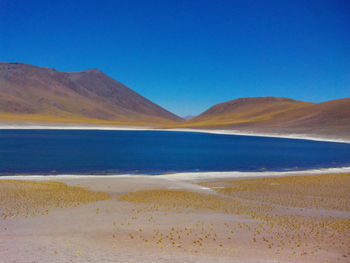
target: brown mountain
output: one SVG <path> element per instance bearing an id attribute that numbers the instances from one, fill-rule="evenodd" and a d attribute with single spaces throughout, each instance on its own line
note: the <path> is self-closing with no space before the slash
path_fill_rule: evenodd
<path id="1" fill-rule="evenodd" d="M 340 136 L 350 138 L 350 98 L 346 98 L 319 103 L 313 103 L 298 101 L 286 98 L 270 97 L 257 97 L 255 98 L 242 98 L 218 104 L 212 107 L 198 116 L 179 125 L 183 127 L 202 128 L 233 129 L 244 131 L 266 132 L 287 133 L 301 133 L 319 135 Z"/>
<path id="2" fill-rule="evenodd" d="M 76 72 L 63 72 L 52 69 L 17 63 L 0 63 L 0 122 L 78 123 L 85 124 L 132 125 L 148 126 L 223 129 L 231 129 L 243 131 L 283 133 L 292 133 L 337 136 L 350 138 L 350 98 L 341 99 L 320 103 L 313 103 L 298 101 L 286 98 L 270 97 L 242 98 L 218 104 L 199 115 L 186 121 L 155 104 L 98 70 L 94 69 Z"/>
<path id="3" fill-rule="evenodd" d="M 127 87 L 98 70 L 93 69 L 76 72 L 63 72 L 48 68 L 40 67 L 19 63 L 0 63 L 0 122 L 36 122 L 81 123 L 117 124 L 136 125 L 151 125 L 168 124 L 182 120 L 182 119 L 150 101 Z"/>

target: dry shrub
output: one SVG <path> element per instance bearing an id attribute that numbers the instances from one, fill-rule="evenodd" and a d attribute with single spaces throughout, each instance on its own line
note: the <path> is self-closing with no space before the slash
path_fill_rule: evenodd
<path id="1" fill-rule="evenodd" d="M 69 186 L 61 182 L 56 182 L 50 181 L 44 182 L 40 182 L 20 180 L 0 180 L 0 213 L 3 219 L 6 219 L 11 217 L 22 216 L 26 217 L 41 214 L 47 214 L 51 208 L 58 208 L 75 207 L 81 204 L 102 200 L 106 200 L 110 198 L 109 194 L 88 190 L 81 187 Z"/>

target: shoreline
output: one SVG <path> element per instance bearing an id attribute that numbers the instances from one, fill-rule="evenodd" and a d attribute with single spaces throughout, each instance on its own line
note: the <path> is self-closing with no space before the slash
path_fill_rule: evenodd
<path id="1" fill-rule="evenodd" d="M 40 125 L 32 124 L 24 125 L 18 124 L 20 125 L 12 124 L 13 125 L 5 124 L 0 124 L 0 130 L 18 129 L 19 130 L 31 129 L 36 130 L 100 130 L 141 131 L 164 131 L 187 132 L 192 132 L 212 134 L 232 135 L 247 136 L 263 137 L 276 138 L 293 139 L 306 140 L 327 142 L 344 143 L 350 143 L 350 139 L 338 138 L 328 138 L 321 136 L 316 135 L 300 134 L 269 133 L 265 133 L 250 131 L 252 132 L 235 130 L 215 129 L 192 129 L 188 128 L 176 129 L 169 129 L 149 127 L 135 126 L 109 126 L 77 125 L 72 126 L 68 125 Z"/>
<path id="2" fill-rule="evenodd" d="M 308 175 L 331 174 L 335 174 L 350 173 L 350 167 L 343 167 L 339 168 L 333 168 L 315 169 L 295 171 L 273 171 L 251 172 L 241 172 L 237 171 L 227 172 L 184 172 L 154 175 L 138 174 L 117 174 L 105 175 L 83 174 L 79 175 L 71 174 L 43 175 L 8 175 L 0 176 L 0 180 L 7 180 L 11 179 L 24 180 L 40 180 L 81 179 L 101 179 L 105 178 L 112 179 L 138 178 L 145 179 L 147 178 L 152 179 L 163 179 L 173 181 L 196 181 L 194 182 L 203 181 L 225 179 L 238 179 L 259 178 L 280 177 L 287 176 Z"/>
<path id="3" fill-rule="evenodd" d="M 23 180 L 30 179 L 48 180 L 67 179 L 71 178 L 75 179 L 82 178 L 155 178 L 171 180 L 190 181 L 200 181 L 216 179 L 233 179 L 246 178 L 273 177 L 299 175 L 324 174 L 331 173 L 350 173 L 350 166 L 348 167 L 337 167 L 313 169 L 286 171 L 222 171 L 200 172 L 179 172 L 158 174 L 154 175 L 144 174 L 104 174 L 100 175 L 94 174 L 74 174 L 38 175 L 34 174 L 26 175 L 21 174 L 15 175 L 0 175 L 0 180 L 9 179 L 19 179 Z M 260 137 L 292 139 L 307 140 L 340 143 L 350 143 L 350 140 L 345 140 L 338 138 L 325 138 L 313 136 L 296 134 L 273 134 L 265 133 L 243 132 L 235 130 L 219 130 L 197 129 L 161 129 L 149 127 L 125 126 L 103 126 L 81 125 L 74 126 L 50 125 L 6 125 L 0 124 L 0 130 L 18 129 L 19 130 L 31 129 L 36 130 L 100 130 L 133 131 L 163 131 L 186 132 L 190 132 L 227 135 L 252 136 Z"/>

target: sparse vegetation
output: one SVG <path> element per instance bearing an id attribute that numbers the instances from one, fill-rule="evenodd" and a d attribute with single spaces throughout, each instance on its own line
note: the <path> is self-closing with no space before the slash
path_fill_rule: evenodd
<path id="1" fill-rule="evenodd" d="M 304 176 L 272 177 L 272 178 L 245 179 L 229 181 L 203 183 L 202 186 L 211 187 L 217 192 L 229 196 L 257 201 L 261 203 L 265 203 L 291 207 L 293 207 L 339 210 L 344 211 L 350 211 L 350 174 L 320 174 L 322 175 Z"/>
<path id="2" fill-rule="evenodd" d="M 55 208 L 60 208 L 75 207 L 81 204 L 102 200 L 106 200 L 110 198 L 108 194 L 100 192 L 91 191 L 81 187 L 69 186 L 61 182 L 41 182 L 14 180 L 0 180 L 0 214 L 3 219 L 9 219 L 19 216 L 26 217 L 38 215 L 44 215 L 49 213 L 50 209 Z"/>
<path id="3" fill-rule="evenodd" d="M 350 208 L 349 190 L 350 180 L 350 174 L 336 175 L 301 176 L 274 178 L 265 178 L 210 182 L 200 184 L 212 188 L 220 195 L 214 195 L 177 190 L 146 190 L 138 191 L 121 196 L 118 200 L 145 204 L 145 206 L 134 210 L 133 214 L 147 214 L 176 212 L 185 214 L 189 214 L 199 210 L 202 211 L 209 210 L 248 217 L 250 220 L 243 219 L 237 222 L 225 222 L 224 226 L 228 230 L 223 233 L 217 223 L 199 222 L 194 225 L 186 225 L 186 227 L 169 226 L 169 230 L 154 229 L 155 235 L 147 239 L 147 243 L 157 245 L 162 248 L 167 247 L 180 248 L 191 253 L 205 247 L 213 246 L 224 251 L 238 243 L 243 236 L 237 233 L 243 233 L 250 238 L 248 242 L 252 247 L 265 247 L 270 250 L 277 256 L 283 252 L 293 259 L 311 257 L 319 252 L 334 252 L 344 256 L 337 261 L 341 262 L 349 256 L 350 233 L 350 220 L 347 212 Z M 332 213 L 328 214 L 325 209 L 346 214 L 337 216 Z M 138 235 L 142 240 L 146 239 L 147 234 L 143 231 Z M 325 260 L 332 261 L 332 257 Z M 156 225 L 154 220 L 151 225 Z"/>
<path id="4" fill-rule="evenodd" d="M 166 252 L 170 250 L 196 254 L 206 254 L 232 256 L 239 254 L 241 248 L 248 248 L 254 251 L 262 251 L 278 261 L 287 258 L 294 262 L 315 261 L 315 258 L 322 258 L 324 262 L 346 262 L 349 257 L 350 241 L 349 195 L 350 174 L 321 175 L 215 181 L 200 184 L 213 189 L 211 194 L 181 190 L 168 190 L 160 189 L 136 191 L 118 196 L 119 201 L 132 203 L 125 214 L 113 216 L 113 209 L 109 206 L 96 206 L 88 212 L 97 218 L 109 215 L 110 220 L 106 238 L 110 249 L 122 249 L 126 246 L 137 246 Z M 79 187 L 69 186 L 59 182 L 44 182 L 9 180 L 0 180 L 0 189 L 1 221 L 21 216 L 47 215 L 52 208 L 74 207 L 82 204 L 111 198 L 108 194 L 92 191 Z M 84 257 L 88 252 L 77 247 L 73 252 L 74 256 Z M 53 252 L 55 256 L 59 252 L 56 248 Z"/>

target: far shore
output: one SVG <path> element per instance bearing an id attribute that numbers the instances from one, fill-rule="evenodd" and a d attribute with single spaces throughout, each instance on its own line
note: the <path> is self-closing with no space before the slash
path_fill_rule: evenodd
<path id="1" fill-rule="evenodd" d="M 292 134 L 280 133 L 266 133 L 251 131 L 246 131 L 223 129 L 193 129 L 188 128 L 174 129 L 169 128 L 169 129 L 151 127 L 137 126 L 117 126 L 95 125 L 82 125 L 56 124 L 52 125 L 29 123 L 24 124 L 20 123 L 0 123 L 0 130 L 13 129 L 37 129 L 60 130 L 121 130 L 152 131 L 166 131 L 187 132 L 208 133 L 212 134 L 235 135 L 248 136 L 267 137 L 278 138 L 295 139 L 308 140 L 330 142 L 346 143 L 350 143 L 350 139 L 341 137 L 326 137 L 323 135 L 298 134 L 290 133 Z"/>

